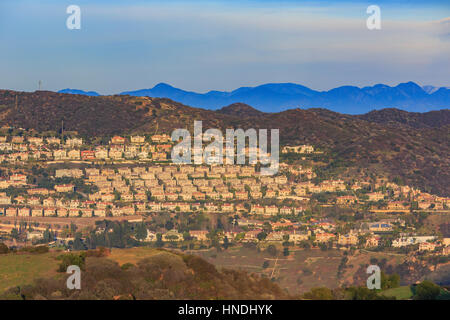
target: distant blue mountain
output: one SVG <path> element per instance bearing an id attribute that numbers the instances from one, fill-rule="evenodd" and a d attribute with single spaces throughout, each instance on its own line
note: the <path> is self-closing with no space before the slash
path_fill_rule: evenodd
<path id="1" fill-rule="evenodd" d="M 450 108 L 450 88 L 437 88 L 430 86 L 421 87 L 412 81 L 392 87 L 382 84 L 361 88 L 353 86 L 342 86 L 326 91 L 316 91 L 301 85 L 290 83 L 280 83 L 266 84 L 254 87 L 242 87 L 230 92 L 218 91 L 210 91 L 204 94 L 182 90 L 163 83 L 157 85 L 150 89 L 122 92 L 121 95 L 144 96 L 168 98 L 190 106 L 215 110 L 234 103 L 244 103 L 250 105 L 263 112 L 277 112 L 294 108 L 325 108 L 338 112 L 350 114 L 362 114 L 374 110 L 386 108 L 396 108 L 412 112 L 424 112 L 432 110 Z"/>
<path id="2" fill-rule="evenodd" d="M 72 89 L 66 88 L 68 89 L 64 89 L 57 92 L 59 93 L 76 94 L 91 96 L 99 96 L 100 94 L 94 91 L 85 91 L 76 89 Z"/>

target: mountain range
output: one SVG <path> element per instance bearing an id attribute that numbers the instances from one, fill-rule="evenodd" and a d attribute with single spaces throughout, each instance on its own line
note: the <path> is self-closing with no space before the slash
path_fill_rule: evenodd
<path id="1" fill-rule="evenodd" d="M 395 108 L 412 112 L 426 112 L 450 107 L 450 88 L 446 87 L 420 86 L 413 82 L 406 82 L 393 87 L 382 84 L 360 88 L 355 86 L 342 86 L 326 91 L 317 91 L 301 85 L 292 83 L 276 83 L 266 84 L 254 87 L 241 87 L 230 92 L 222 91 L 210 91 L 206 93 L 200 93 L 179 89 L 161 82 L 152 88 L 123 92 L 119 95 L 144 96 L 162 98 L 168 98 L 193 107 L 214 110 L 235 103 L 243 103 L 251 105 L 260 111 L 273 113 L 298 108 L 304 109 L 315 108 L 326 108 L 333 111 L 349 114 L 361 114 L 384 108 Z M 98 96 L 97 92 L 91 91 L 87 92 L 74 89 L 63 89 L 59 93 L 83 94 L 91 96 Z"/>

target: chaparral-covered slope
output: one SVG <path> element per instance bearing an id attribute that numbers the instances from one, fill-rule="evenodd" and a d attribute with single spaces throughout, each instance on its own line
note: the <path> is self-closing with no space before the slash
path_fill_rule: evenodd
<path id="1" fill-rule="evenodd" d="M 294 109 L 276 113 L 264 113 L 244 104 L 234 104 L 216 111 L 194 108 L 163 98 L 136 97 L 121 95 L 99 97 L 39 91 L 30 93 L 0 90 L 0 124 L 36 130 L 40 132 L 49 131 L 59 132 L 64 120 L 64 130 L 77 132 L 88 139 L 97 135 L 110 136 L 116 134 L 147 133 L 169 133 L 178 128 L 192 129 L 194 120 L 203 120 L 203 129 L 214 127 L 224 130 L 228 128 L 253 128 L 280 129 L 280 139 L 282 144 L 311 144 L 334 156 L 332 166 L 341 165 L 366 169 L 374 167 L 382 170 L 390 177 L 400 177 L 407 183 L 437 194 L 450 196 L 450 109 L 422 113 L 411 113 L 394 109 L 384 109 L 357 116 L 342 114 L 323 109 Z"/>

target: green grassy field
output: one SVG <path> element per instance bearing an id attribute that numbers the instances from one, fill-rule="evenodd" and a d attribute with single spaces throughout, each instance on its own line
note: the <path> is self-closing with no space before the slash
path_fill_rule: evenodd
<path id="1" fill-rule="evenodd" d="M 401 300 L 410 299 L 413 295 L 413 293 L 410 287 L 411 286 L 401 286 L 401 287 L 389 289 L 382 291 L 380 294 L 387 296 L 394 296 L 398 299 L 396 300 Z"/>
<path id="2" fill-rule="evenodd" d="M 43 254 L 8 254 L 0 255 L 0 292 L 4 291 L 10 287 L 15 286 L 19 286 L 32 283 L 37 278 L 53 276 L 57 274 L 56 270 L 59 263 L 55 258 L 60 253 L 54 252 L 50 252 Z"/>

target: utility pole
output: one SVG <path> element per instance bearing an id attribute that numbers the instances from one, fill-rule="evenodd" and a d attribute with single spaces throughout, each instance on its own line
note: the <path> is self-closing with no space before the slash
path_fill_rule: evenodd
<path id="1" fill-rule="evenodd" d="M 38 82 L 38 89 L 40 92 L 41 88 L 42 82 L 40 79 Z"/>

